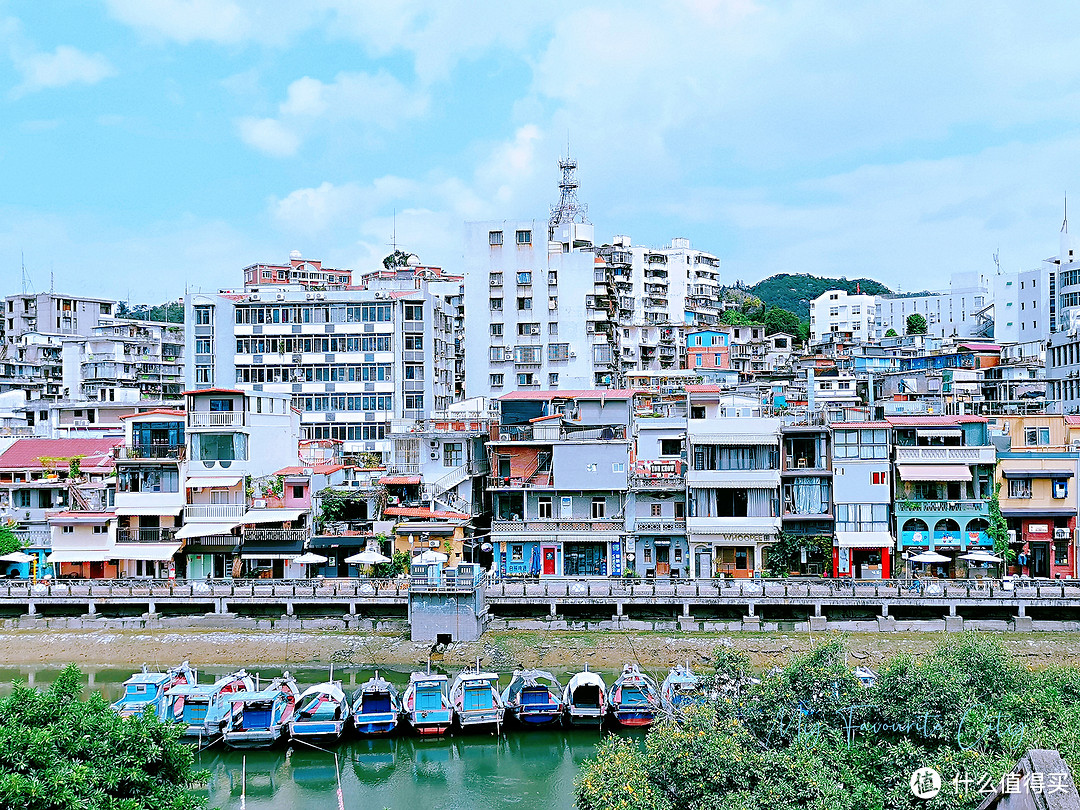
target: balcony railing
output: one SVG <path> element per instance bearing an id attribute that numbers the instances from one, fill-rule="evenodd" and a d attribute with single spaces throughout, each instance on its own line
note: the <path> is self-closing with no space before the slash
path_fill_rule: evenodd
<path id="1" fill-rule="evenodd" d="M 896 515 L 920 513 L 947 513 L 951 512 L 989 514 L 988 502 L 984 500 L 896 500 L 895 505 Z"/>
<path id="2" fill-rule="evenodd" d="M 903 447 L 897 446 L 896 451 L 896 463 L 920 463 L 943 462 L 983 463 L 988 464 L 996 463 L 996 448 L 989 446 L 933 447 L 927 446 Z"/>
<path id="3" fill-rule="evenodd" d="M 184 510 L 185 520 L 207 520 L 238 519 L 244 516 L 246 509 L 245 504 L 188 504 Z"/>
<path id="4" fill-rule="evenodd" d="M 15 530 L 14 534 L 17 540 L 21 542 L 24 548 L 51 548 L 51 531 L 47 529 L 33 529 L 31 530 Z"/>
<path id="5" fill-rule="evenodd" d="M 596 520 L 555 520 L 515 521 L 495 520 L 492 524 L 492 532 L 497 533 L 506 533 L 535 532 L 540 533 L 563 532 L 607 532 L 618 531 L 623 525 L 623 519 L 598 519 Z"/>
<path id="6" fill-rule="evenodd" d="M 249 528 L 248 528 L 243 531 L 243 542 L 272 543 L 288 544 L 305 542 L 310 536 L 310 532 L 306 529 Z"/>
<path id="7" fill-rule="evenodd" d="M 487 476 L 487 488 L 492 489 L 496 488 L 507 489 L 551 489 L 553 485 L 553 477 L 551 471 L 539 471 L 528 477 L 516 476 L 503 477 Z"/>
<path id="8" fill-rule="evenodd" d="M 632 474 L 628 480 L 630 490 L 680 490 L 685 488 L 685 476 L 680 474 L 653 475 L 649 474 Z"/>
<path id="9" fill-rule="evenodd" d="M 188 416 L 188 427 L 202 428 L 209 427 L 215 428 L 220 427 L 243 427 L 245 422 L 243 412 L 219 411 L 189 411 Z"/>
<path id="10" fill-rule="evenodd" d="M 322 524 L 317 534 L 321 536 L 359 536 L 364 537 L 373 536 L 374 532 L 373 521 L 333 521 Z"/>
<path id="11" fill-rule="evenodd" d="M 186 456 L 186 445 L 160 445 L 152 444 L 150 445 L 127 445 L 119 446 L 114 449 L 114 458 L 127 460 L 144 459 L 158 459 L 183 460 Z"/>
<path id="12" fill-rule="evenodd" d="M 176 530 L 175 528 L 146 527 L 148 528 L 121 528 L 117 530 L 116 542 L 120 544 L 127 543 L 163 543 L 174 542 Z"/>
<path id="13" fill-rule="evenodd" d="M 686 523 L 685 518 L 668 518 L 670 519 L 658 520 L 653 519 L 637 520 L 635 523 L 635 532 L 641 532 L 670 533 L 684 533 L 686 528 Z"/>

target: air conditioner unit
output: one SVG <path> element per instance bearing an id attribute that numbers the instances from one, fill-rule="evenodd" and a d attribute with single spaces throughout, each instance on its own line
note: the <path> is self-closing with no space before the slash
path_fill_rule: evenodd
<path id="1" fill-rule="evenodd" d="M 511 441 L 511 434 L 508 432 L 501 432 L 499 435 L 499 441 Z"/>
<path id="2" fill-rule="evenodd" d="M 1016 530 L 1008 530 L 1008 542 L 1012 543 L 1016 543 Z"/>
<path id="3" fill-rule="evenodd" d="M 252 301 L 260 301 L 261 299 L 260 294 L 256 294 L 252 293 L 254 294 L 249 295 L 249 300 Z"/>
<path id="4" fill-rule="evenodd" d="M 265 499 L 254 499 L 253 504 L 254 508 L 266 508 L 267 503 Z"/>
<path id="5" fill-rule="evenodd" d="M 286 297 L 284 293 L 277 293 L 276 296 L 276 300 L 280 301 L 284 301 Z"/>
<path id="6" fill-rule="evenodd" d="M 388 496 L 387 501 L 388 505 L 396 505 L 400 504 L 400 500 L 401 500 L 399 496 Z"/>
<path id="7" fill-rule="evenodd" d="M 499 286 L 501 286 L 501 282 L 493 279 L 491 280 L 490 281 L 490 286 L 494 287 Z"/>
<path id="8" fill-rule="evenodd" d="M 318 300 L 324 300 L 325 298 L 325 294 L 321 292 L 316 292 L 314 297 Z"/>
<path id="9" fill-rule="evenodd" d="M 438 440 L 432 439 L 429 442 L 430 446 L 433 448 L 437 447 L 439 443 Z"/>
<path id="10" fill-rule="evenodd" d="M 430 539 L 428 542 L 428 546 L 433 549 L 438 548 L 440 544 L 440 541 L 436 539 Z"/>
<path id="11" fill-rule="evenodd" d="M 438 452 L 433 450 L 430 454 L 430 458 L 433 460 L 437 460 L 439 456 Z"/>
<path id="12" fill-rule="evenodd" d="M 570 351 L 568 356 L 572 359 L 576 358 L 577 356 L 576 352 L 572 351 Z"/>
<path id="13" fill-rule="evenodd" d="M 1070 530 L 1067 528 L 1054 528 L 1054 539 L 1069 539 L 1070 535 Z"/>
<path id="14" fill-rule="evenodd" d="M 314 294 L 310 292 L 306 294 L 306 300 L 313 300 L 315 296 Z"/>

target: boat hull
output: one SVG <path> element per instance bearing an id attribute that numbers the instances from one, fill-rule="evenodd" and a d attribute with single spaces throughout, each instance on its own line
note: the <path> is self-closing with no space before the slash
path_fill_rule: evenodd
<path id="1" fill-rule="evenodd" d="M 277 744 L 284 738 L 284 728 L 280 728 L 238 731 L 226 731 L 223 736 L 225 745 L 231 748 L 248 750 L 252 749 L 269 748 Z"/>
<path id="2" fill-rule="evenodd" d="M 339 741 L 343 735 L 344 729 L 346 724 L 344 720 L 336 721 L 306 721 L 292 724 L 290 728 L 290 739 L 316 744 L 321 743 L 333 743 Z"/>
<path id="3" fill-rule="evenodd" d="M 458 725 L 464 731 L 496 731 L 501 730 L 505 715 L 503 710 L 475 710 L 463 712 L 459 709 L 456 713 Z"/>
<path id="4" fill-rule="evenodd" d="M 372 713 L 353 715 L 354 726 L 358 735 L 365 737 L 386 736 L 393 733 L 399 725 L 399 716 L 394 713 Z"/>
<path id="5" fill-rule="evenodd" d="M 409 722 L 416 733 L 422 736 L 441 736 L 447 733 L 453 721 L 453 714 L 449 711 L 426 711 L 424 712 L 415 712 L 409 715 Z"/>
<path id="6" fill-rule="evenodd" d="M 545 726 L 557 723 L 564 713 L 560 707 L 556 706 L 551 709 L 542 709 L 518 710 L 511 714 L 517 722 L 525 726 Z"/>
<path id="7" fill-rule="evenodd" d="M 577 727 L 598 727 L 603 724 L 604 716 L 602 710 L 591 709 L 589 710 L 570 708 L 566 715 L 566 721 L 569 725 Z"/>
<path id="8" fill-rule="evenodd" d="M 631 728 L 636 727 L 646 727 L 651 725 L 655 719 L 655 714 L 653 711 L 621 710 L 616 709 L 613 713 L 613 718 L 618 725 Z"/>

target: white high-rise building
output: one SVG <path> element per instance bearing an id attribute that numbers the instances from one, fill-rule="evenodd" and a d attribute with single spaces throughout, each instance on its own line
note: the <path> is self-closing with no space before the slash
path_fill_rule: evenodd
<path id="1" fill-rule="evenodd" d="M 989 279 L 977 273 L 964 272 L 952 274 L 949 290 L 923 295 L 907 296 L 895 295 L 878 297 L 873 338 L 881 339 L 890 328 L 901 336 L 907 333 L 906 319 L 913 314 L 921 314 L 927 320 L 927 334 L 932 337 L 987 338 L 991 336 L 993 321 L 988 310 L 990 299 Z"/>
<path id="2" fill-rule="evenodd" d="M 810 344 L 819 343 L 826 339 L 828 335 L 838 333 L 851 333 L 853 339 L 865 342 L 871 338 L 876 314 L 877 296 L 865 294 L 852 294 L 842 290 L 829 290 L 810 302 Z"/>

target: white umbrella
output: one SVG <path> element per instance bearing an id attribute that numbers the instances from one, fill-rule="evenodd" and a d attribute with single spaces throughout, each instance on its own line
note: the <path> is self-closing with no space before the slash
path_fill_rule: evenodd
<path id="1" fill-rule="evenodd" d="M 951 561 L 950 558 L 929 549 L 909 558 L 911 562 L 924 563 L 946 563 Z"/>
<path id="2" fill-rule="evenodd" d="M 431 550 L 426 550 L 417 555 L 413 559 L 413 563 L 427 564 L 432 563 L 444 563 L 448 561 L 449 557 L 443 553 Z"/>
<path id="3" fill-rule="evenodd" d="M 959 556 L 962 559 L 976 562 L 999 563 L 1003 561 L 1001 558 L 989 552 L 981 550 L 975 550 Z"/>
<path id="4" fill-rule="evenodd" d="M 306 553 L 294 559 L 293 562 L 301 564 L 319 564 L 327 562 L 328 558 L 311 552 L 306 552 Z"/>
<path id="5" fill-rule="evenodd" d="M 5 562 L 9 562 L 19 564 L 25 564 L 34 561 L 37 557 L 17 551 L 1 556 L 0 557 L 0 561 Z"/>
<path id="6" fill-rule="evenodd" d="M 350 564 L 371 565 L 379 563 L 386 563 L 391 561 L 390 559 L 376 551 L 370 550 L 366 550 L 346 558 L 345 563 Z"/>

